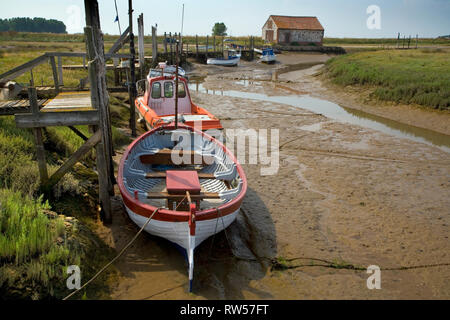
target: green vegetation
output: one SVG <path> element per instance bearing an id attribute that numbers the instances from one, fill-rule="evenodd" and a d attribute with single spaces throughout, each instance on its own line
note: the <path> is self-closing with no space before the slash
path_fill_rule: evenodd
<path id="1" fill-rule="evenodd" d="M 372 97 L 382 100 L 408 104 L 417 104 L 437 109 L 450 109 L 450 61 L 448 51 L 440 49 L 422 49 L 418 50 L 383 50 L 357 53 L 335 57 L 326 63 L 326 73 L 334 83 L 345 86 L 350 85 L 368 86 L 373 88 Z"/>
<path id="2" fill-rule="evenodd" d="M 401 47 L 404 39 L 402 37 L 399 41 L 397 38 L 326 38 L 326 36 L 323 40 L 323 44 L 328 46 L 337 45 L 365 45 L 392 46 L 396 46 L 398 42 Z M 450 39 L 440 38 L 418 38 L 418 46 L 429 45 L 450 45 Z M 416 38 L 411 38 L 410 46 L 415 47 Z M 405 39 L 405 45 L 407 45 L 408 39 Z"/>
<path id="3" fill-rule="evenodd" d="M 0 189 L 0 296 L 4 299 L 29 299 L 62 298 L 71 292 L 66 287 L 67 267 L 71 265 L 79 265 L 82 271 L 82 277 L 90 277 L 112 257 L 113 252 L 87 229 L 75 219 L 54 213 L 50 209 L 49 202 L 42 202 L 42 197 L 35 199 L 7 189 Z M 105 291 L 108 281 L 108 274 L 104 274 L 98 282 L 78 296 L 79 299 L 83 293 L 93 298 L 98 297 L 106 298 L 101 292 Z M 101 249 L 102 254 L 98 254 Z"/>
<path id="4" fill-rule="evenodd" d="M 85 141 L 82 139 L 69 128 L 67 127 L 48 127 L 46 130 L 49 138 L 53 143 L 53 148 L 65 155 L 65 156 L 69 156 L 75 152 L 78 148 L 82 146 Z M 121 146 L 130 143 L 130 139 L 126 136 L 117 128 L 113 126 L 112 129 L 112 138 L 114 147 Z M 91 135 L 89 131 L 87 126 L 75 126 L 80 131 L 87 137 Z"/>
<path id="5" fill-rule="evenodd" d="M 45 50 L 43 52 L 33 51 L 29 51 L 25 48 L 23 49 L 28 51 L 18 52 L 18 49 L 14 52 L 4 52 L 0 60 L 0 74 L 29 61 L 43 54 Z M 38 66 L 33 69 L 33 77 L 36 85 L 47 85 L 52 86 L 54 81 L 51 67 L 46 63 L 45 63 Z M 64 69 L 63 72 L 64 84 L 69 87 L 76 87 L 79 83 L 80 79 L 87 76 L 87 70 L 68 70 Z M 82 64 L 82 58 L 63 58 L 63 64 Z M 31 73 L 26 73 L 15 80 L 19 83 L 28 84 L 31 78 Z M 55 50 L 47 50 L 50 51 L 57 51 Z"/>
<path id="6" fill-rule="evenodd" d="M 38 32 L 55 33 L 66 33 L 66 27 L 64 23 L 60 21 L 52 19 L 48 20 L 44 18 L 11 18 L 9 19 L 0 19 L 0 32 L 9 31 L 31 32 L 40 33 Z"/>
<path id="7" fill-rule="evenodd" d="M 96 208 L 97 198 L 95 184 L 96 174 L 81 164 L 77 164 L 73 173 L 69 173 L 53 188 L 53 192 L 47 202 L 39 194 L 39 175 L 35 155 L 32 132 L 16 128 L 13 117 L 0 117 L 0 297 L 6 298 L 61 298 L 69 293 L 65 284 L 67 266 L 73 264 L 80 265 L 85 279 L 91 276 L 110 260 L 114 252 L 83 225 L 87 224 L 93 227 L 98 216 Z M 63 159 L 60 152 L 51 152 L 51 146 L 56 149 L 53 139 L 61 141 L 66 138 L 56 129 L 51 136 L 47 131 L 45 135 L 49 174 L 53 173 Z M 85 293 L 90 298 L 101 297 L 105 298 L 111 273 L 111 269 L 77 297 L 80 298 Z M 73 143 L 82 143 L 82 139 L 77 136 L 70 138 Z M 67 215 L 79 217 L 84 223 L 78 223 Z M 74 147 L 66 143 L 62 148 L 64 155 L 65 147 Z M 66 215 L 59 215 L 50 210 L 50 204 L 57 213 Z M 116 136 L 115 141 L 120 140 Z"/>
<path id="8" fill-rule="evenodd" d="M 24 194 L 33 195 L 37 195 L 39 184 L 38 186 L 39 176 L 37 167 L 33 160 L 34 146 L 32 133 L 26 130 L 16 128 L 13 117 L 0 117 L 0 188 L 9 188 Z"/>
<path id="9" fill-rule="evenodd" d="M 84 44 L 84 34 L 68 34 L 64 35 L 60 34 L 42 33 L 36 33 L 14 32 L 0 32 L 0 42 L 8 42 L 8 45 L 18 46 L 21 42 L 23 46 L 27 43 L 33 43 L 33 47 L 38 44 L 43 50 L 46 46 L 50 51 L 64 51 L 62 50 L 50 50 L 54 46 L 58 47 L 65 46 L 67 51 L 85 51 Z M 111 35 L 105 34 L 104 36 L 105 48 L 106 52 L 118 38 L 118 35 Z M 249 36 L 243 36 L 235 37 L 227 36 L 235 41 L 235 43 L 243 45 L 246 41 L 249 45 Z M 183 43 L 191 45 L 196 44 L 196 39 L 195 35 L 183 35 Z M 158 35 L 157 40 L 159 46 L 159 50 L 163 50 L 162 46 L 164 37 L 163 33 L 162 35 Z M 206 45 L 206 36 L 199 35 L 197 38 L 200 45 Z M 261 37 L 254 37 L 255 45 L 263 45 L 264 43 Z M 147 44 L 152 44 L 152 36 L 145 36 L 143 41 Z M 217 45 L 221 43 L 221 36 L 217 36 L 216 41 Z M 123 50 L 129 52 L 127 45 L 125 45 Z M 151 49 L 146 50 L 146 54 L 151 54 Z M 212 44 L 212 39 L 209 35 L 209 44 Z M 29 50 L 34 50 L 31 46 Z"/>
<path id="10" fill-rule="evenodd" d="M 225 36 L 227 35 L 226 30 L 227 32 L 227 28 L 226 25 L 222 22 L 220 22 L 215 23 L 212 29 L 212 34 L 216 36 Z"/>
<path id="11" fill-rule="evenodd" d="M 34 296 L 52 295 L 64 289 L 65 283 L 64 268 L 73 264 L 80 265 L 80 253 L 74 242 L 68 240 L 64 218 L 56 216 L 50 220 L 46 213 L 50 208 L 48 202 L 43 203 L 41 198 L 35 200 L 28 196 L 24 196 L 19 192 L 3 189 L 0 193 L 1 204 L 0 211 L 0 288 L 11 287 L 19 288 L 25 283 L 29 283 L 30 288 L 34 289 Z M 72 229 L 75 225 L 70 225 Z M 19 293 L 15 292 L 13 296 Z"/>

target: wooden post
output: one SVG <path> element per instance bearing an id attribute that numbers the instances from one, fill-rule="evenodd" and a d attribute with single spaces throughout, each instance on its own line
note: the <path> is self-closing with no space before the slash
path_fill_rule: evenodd
<path id="1" fill-rule="evenodd" d="M 40 177 L 40 181 L 41 185 L 45 184 L 48 179 L 48 174 L 46 162 L 45 151 L 43 143 L 42 132 L 42 128 L 33 128 L 34 138 L 35 136 L 36 152 L 36 156 L 37 158 Z M 28 91 L 31 110 L 32 113 L 36 115 L 39 111 L 39 108 L 37 100 L 37 93 L 35 87 L 29 87 Z"/>
<path id="2" fill-rule="evenodd" d="M 411 36 L 411 34 L 408 39 L 408 50 L 410 48 Z"/>
<path id="3" fill-rule="evenodd" d="M 221 49 L 222 52 L 222 58 L 224 55 L 224 36 L 222 36 L 222 46 L 221 44 L 222 50 Z"/>
<path id="4" fill-rule="evenodd" d="M 170 43 L 169 41 L 170 51 L 170 64 L 173 64 L 173 46 L 172 42 L 173 42 L 172 34 L 170 31 L 169 35 L 169 39 Z"/>
<path id="5" fill-rule="evenodd" d="M 60 86 L 62 86 L 64 85 L 63 80 L 63 74 L 62 61 L 62 57 L 60 56 L 58 56 L 58 81 Z"/>
<path id="6" fill-rule="evenodd" d="M 135 102 L 136 94 L 137 96 L 136 89 L 135 62 L 135 49 L 134 45 L 133 22 L 133 17 L 132 0 L 128 0 L 129 8 L 129 21 L 130 35 L 129 33 L 130 39 L 130 52 L 131 56 L 130 63 L 130 75 L 131 77 L 129 85 L 130 112 L 130 125 L 132 137 L 136 137 L 136 125 Z"/>
<path id="7" fill-rule="evenodd" d="M 158 52 L 157 35 L 157 28 L 153 26 L 152 27 L 152 67 L 156 67 L 158 63 Z"/>
<path id="8" fill-rule="evenodd" d="M 34 85 L 34 78 L 33 69 L 31 69 L 30 72 L 30 86 L 33 87 Z"/>
<path id="9" fill-rule="evenodd" d="M 139 59 L 140 79 L 143 79 L 144 77 L 145 52 L 144 45 L 144 27 L 143 14 L 141 13 L 138 18 L 138 39 Z"/>
<path id="10" fill-rule="evenodd" d="M 177 33 L 175 32 L 173 36 L 173 42 L 175 42 L 174 49 L 174 56 L 173 61 L 175 61 L 176 51 L 178 50 L 178 46 L 176 45 L 177 41 Z M 174 62 L 171 63 L 174 64 Z"/>
<path id="11" fill-rule="evenodd" d="M 255 37 L 251 36 L 251 40 L 249 41 L 251 41 L 250 56 L 251 61 L 255 60 L 254 59 L 254 38 Z"/>
<path id="12" fill-rule="evenodd" d="M 51 56 L 50 59 L 51 66 L 52 68 L 54 83 L 55 89 L 55 93 L 58 94 L 59 94 L 59 83 L 55 58 L 54 56 Z"/>
<path id="13" fill-rule="evenodd" d="M 163 42 L 164 48 L 164 53 L 167 59 L 167 36 L 165 31 L 164 33 L 164 38 Z"/>
<path id="14" fill-rule="evenodd" d="M 196 58 L 198 61 L 198 35 L 196 35 Z"/>
<path id="15" fill-rule="evenodd" d="M 398 33 L 397 42 L 397 49 L 399 49 L 399 44 L 400 36 L 400 32 Z"/>
<path id="16" fill-rule="evenodd" d="M 177 41 L 176 46 L 176 63 L 175 67 L 176 71 L 175 96 L 175 129 L 178 129 L 178 80 L 178 67 L 179 65 L 178 60 L 179 44 Z"/>
<path id="17" fill-rule="evenodd" d="M 209 42 L 209 35 L 207 35 L 206 38 L 206 46 L 205 50 L 206 54 L 206 59 L 208 59 Z"/>
<path id="18" fill-rule="evenodd" d="M 214 56 L 216 53 L 216 39 L 214 34 L 213 39 L 213 46 Z"/>
<path id="19" fill-rule="evenodd" d="M 418 47 L 418 34 L 416 34 L 416 50 Z"/>
<path id="20" fill-rule="evenodd" d="M 114 66 L 114 84 L 115 86 L 119 86 L 120 82 L 119 71 L 117 68 L 117 66 Z"/>
<path id="21" fill-rule="evenodd" d="M 92 106 L 98 110 L 100 117 L 101 140 L 96 146 L 96 159 L 98 175 L 100 204 L 103 210 L 105 221 L 110 222 L 112 218 L 110 195 L 114 193 L 113 187 L 114 175 L 112 159 L 112 148 L 111 129 L 109 109 L 109 98 L 106 86 L 106 69 L 102 34 L 100 28 L 100 24 L 98 4 L 97 0 L 85 0 L 86 22 L 85 34 L 88 60 L 92 62 L 88 64 L 88 71 L 91 89 L 91 98 Z M 90 131 L 97 131 L 95 125 Z"/>

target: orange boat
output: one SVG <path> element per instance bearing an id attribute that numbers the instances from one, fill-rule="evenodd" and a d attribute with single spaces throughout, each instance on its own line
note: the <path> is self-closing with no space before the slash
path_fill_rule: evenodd
<path id="1" fill-rule="evenodd" d="M 145 122 L 150 130 L 175 121 L 175 91 L 176 75 L 165 70 L 165 64 L 160 64 L 160 68 L 161 72 L 159 76 L 154 76 L 154 69 L 150 72 L 145 82 L 145 93 L 135 99 L 135 105 L 140 116 L 140 121 Z M 202 130 L 219 129 L 223 129 L 219 119 L 206 110 L 193 103 L 191 99 L 186 78 L 178 76 L 178 122 L 192 127 L 201 125 Z"/>

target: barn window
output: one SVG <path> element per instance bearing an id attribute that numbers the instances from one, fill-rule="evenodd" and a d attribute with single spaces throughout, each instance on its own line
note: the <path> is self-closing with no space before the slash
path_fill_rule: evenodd
<path id="1" fill-rule="evenodd" d="M 267 26 L 267 27 L 271 29 L 273 26 L 272 22 L 273 21 L 269 20 Z"/>

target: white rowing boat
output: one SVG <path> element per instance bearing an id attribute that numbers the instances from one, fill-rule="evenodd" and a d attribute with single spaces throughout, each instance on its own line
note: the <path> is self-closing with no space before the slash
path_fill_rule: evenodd
<path id="1" fill-rule="evenodd" d="M 124 153 L 118 170 L 118 184 L 128 216 L 140 227 L 143 227 L 155 210 L 159 209 L 144 229 L 149 233 L 167 239 L 186 250 L 189 266 L 189 290 L 192 290 L 194 263 L 194 249 L 210 236 L 223 230 L 235 220 L 245 195 L 247 187 L 245 173 L 235 157 L 221 142 L 201 131 L 189 126 L 179 124 L 177 129 L 173 123 L 150 130 L 135 140 Z"/>

